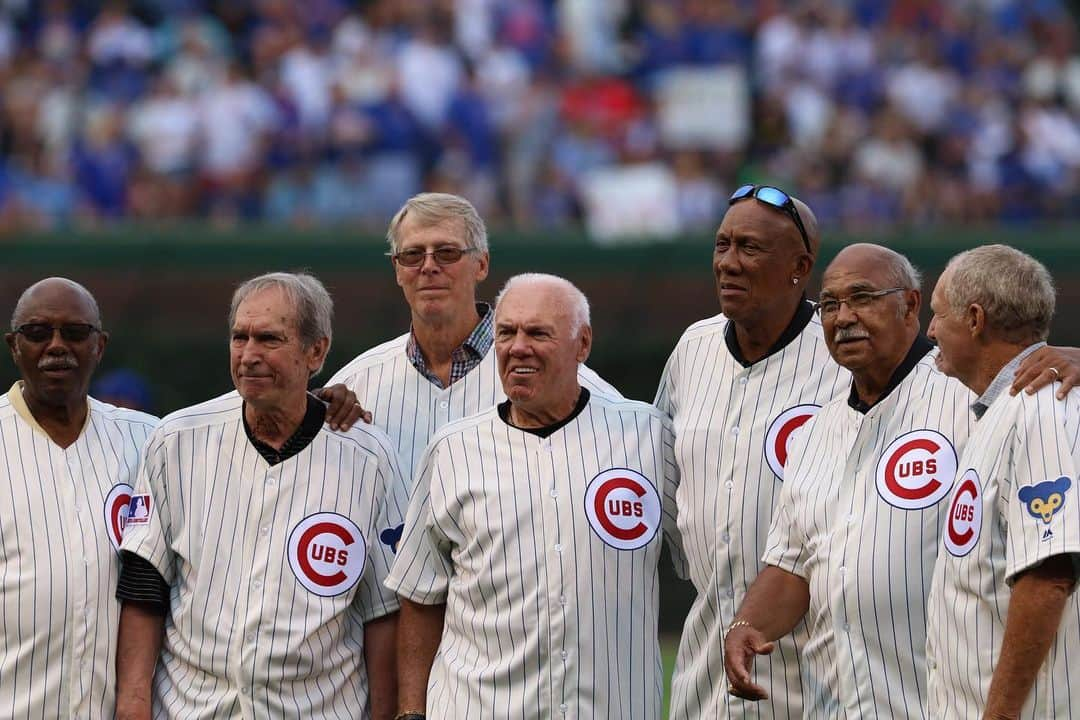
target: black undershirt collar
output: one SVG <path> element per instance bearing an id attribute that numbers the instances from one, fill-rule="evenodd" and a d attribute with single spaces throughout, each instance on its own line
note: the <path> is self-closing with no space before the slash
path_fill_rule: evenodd
<path id="1" fill-rule="evenodd" d="M 326 406 L 308 392 L 307 397 L 307 407 L 304 418 L 298 428 L 279 450 L 261 441 L 254 436 L 244 413 L 244 405 L 241 413 L 244 430 L 250 442 L 270 466 L 276 465 L 296 455 L 302 451 L 310 444 L 320 431 L 324 423 L 326 415 Z"/>
<path id="2" fill-rule="evenodd" d="M 797 338 L 810 322 L 814 314 L 814 306 L 804 294 L 791 321 L 777 340 L 769 349 L 764 356 L 755 362 L 759 362 L 780 351 Z M 735 360 L 744 367 L 749 367 L 754 364 L 746 360 L 738 344 L 734 322 L 729 321 L 725 329 L 724 338 L 729 351 Z"/>
<path id="3" fill-rule="evenodd" d="M 574 420 L 584 409 L 591 397 L 588 389 L 582 387 L 575 408 L 567 417 L 551 425 L 537 428 L 524 428 L 514 425 L 510 419 L 510 413 L 511 401 L 507 400 L 497 406 L 499 417 L 508 425 L 524 432 L 544 438 L 548 437 Z"/>
<path id="4" fill-rule="evenodd" d="M 909 375 L 923 357 L 933 349 L 933 344 L 923 335 L 919 333 L 904 359 L 894 371 L 881 395 L 873 405 L 865 403 L 859 397 L 853 380 L 849 393 L 848 404 L 852 409 L 863 414 L 867 413 L 872 407 L 882 401 Z"/>

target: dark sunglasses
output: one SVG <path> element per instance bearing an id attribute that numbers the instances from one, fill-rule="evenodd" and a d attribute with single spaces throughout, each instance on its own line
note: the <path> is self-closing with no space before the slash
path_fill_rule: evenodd
<path id="1" fill-rule="evenodd" d="M 100 332 L 100 329 L 90 324 L 78 323 L 67 323 L 59 325 L 53 325 L 46 323 L 27 323 L 14 328 L 14 332 L 22 335 L 31 343 L 42 343 L 51 340 L 55 331 L 59 331 L 61 338 L 68 342 L 81 342 L 87 340 L 94 332 Z"/>
<path id="2" fill-rule="evenodd" d="M 766 185 L 747 184 L 740 187 L 729 197 L 729 207 L 742 200 L 752 197 L 785 213 L 793 220 L 799 231 L 804 242 L 805 247 L 808 253 L 812 253 L 805 227 L 797 209 L 791 197 L 780 189 Z"/>
<path id="3" fill-rule="evenodd" d="M 439 247 L 432 251 L 425 251 L 419 248 L 404 250 L 397 253 L 387 253 L 399 264 L 406 267 L 418 267 L 423 264 L 427 256 L 431 255 L 439 266 L 446 266 L 459 262 L 465 254 L 479 251 L 477 248 L 463 248 L 451 245 Z"/>

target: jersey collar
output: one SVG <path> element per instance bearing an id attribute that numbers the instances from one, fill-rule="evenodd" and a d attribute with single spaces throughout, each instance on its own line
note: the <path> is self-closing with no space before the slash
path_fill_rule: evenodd
<path id="1" fill-rule="evenodd" d="M 500 403 L 497 408 L 499 416 L 508 426 L 545 439 L 573 421 L 585 408 L 590 397 L 588 389 L 582 387 L 575 407 L 569 416 L 551 425 L 537 428 L 521 428 L 513 424 L 510 420 L 510 399 Z"/>
<path id="2" fill-rule="evenodd" d="M 814 314 L 814 306 L 804 294 L 791 321 L 777 340 L 769 349 L 765 355 L 756 362 L 760 362 L 772 355 L 777 353 L 797 338 L 811 321 Z M 733 358 L 745 368 L 755 364 L 746 360 L 738 344 L 736 333 L 735 324 L 729 320 L 725 328 L 724 336 L 727 347 Z"/>
<path id="3" fill-rule="evenodd" d="M 875 403 L 867 404 L 859 398 L 854 381 L 852 382 L 849 394 L 848 406 L 860 413 L 865 414 L 875 405 L 881 402 L 912 372 L 919 362 L 924 357 L 933 349 L 933 345 L 921 332 L 916 338 L 902 362 L 894 371 L 884 390 Z"/>
<path id="4" fill-rule="evenodd" d="M 1029 346 L 1023 350 L 1001 369 L 987 388 L 970 406 L 977 420 L 981 418 L 1001 393 L 1012 384 L 1016 371 L 1021 363 L 1026 357 L 1045 345 L 1045 342 L 1039 342 Z"/>
<path id="5" fill-rule="evenodd" d="M 48 434 L 41 426 L 33 415 L 28 406 L 23 395 L 23 380 L 18 380 L 12 385 L 7 394 L 8 399 L 16 413 L 35 431 L 41 434 L 52 442 L 51 438 Z M 83 427 L 80 431 L 80 436 L 89 424 L 92 406 L 87 398 L 87 412 Z"/>

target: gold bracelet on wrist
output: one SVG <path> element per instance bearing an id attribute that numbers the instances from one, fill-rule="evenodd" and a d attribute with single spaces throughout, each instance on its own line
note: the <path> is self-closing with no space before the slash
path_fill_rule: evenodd
<path id="1" fill-rule="evenodd" d="M 753 628 L 753 624 L 748 621 L 744 620 L 738 620 L 729 625 L 724 633 L 722 639 L 725 643 L 727 638 L 731 631 L 739 627 L 746 627 Z"/>

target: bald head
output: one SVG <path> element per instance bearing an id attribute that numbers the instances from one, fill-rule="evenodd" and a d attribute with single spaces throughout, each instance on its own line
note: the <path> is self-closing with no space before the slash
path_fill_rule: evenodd
<path id="1" fill-rule="evenodd" d="M 17 302 L 11 318 L 11 326 L 13 330 L 26 322 L 30 318 L 48 308 L 61 308 L 68 312 L 81 317 L 81 322 L 101 327 L 100 311 L 94 296 L 82 285 L 69 279 L 60 277 L 50 277 L 33 284 L 22 293 Z"/>
<path id="2" fill-rule="evenodd" d="M 554 310 L 565 312 L 570 322 L 570 333 L 576 336 L 582 328 L 590 325 L 590 310 L 587 298 L 574 284 L 562 277 L 541 273 L 524 273 L 510 278 L 496 298 L 496 316 L 502 300 L 513 292 L 528 291 L 531 297 L 536 297 L 538 303 Z"/>
<path id="3" fill-rule="evenodd" d="M 811 253 L 814 258 L 818 257 L 821 242 L 819 226 L 816 216 L 808 205 L 800 199 L 792 197 L 792 200 L 797 210 L 805 228 L 810 247 Z"/>
<path id="4" fill-rule="evenodd" d="M 867 273 L 873 269 L 889 287 L 896 287 L 917 290 L 921 287 L 921 275 L 906 257 L 887 247 L 868 243 L 857 243 L 846 247 L 840 251 L 823 273 L 823 289 L 827 284 L 830 276 L 854 268 L 864 268 Z"/>

